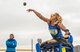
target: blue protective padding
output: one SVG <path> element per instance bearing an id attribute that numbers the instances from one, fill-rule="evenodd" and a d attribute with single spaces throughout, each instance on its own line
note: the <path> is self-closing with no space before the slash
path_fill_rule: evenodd
<path id="1" fill-rule="evenodd" d="M 6 52 L 11 52 L 9 51 L 14 52 L 17 51 L 15 49 L 17 45 L 17 41 L 14 39 L 8 39 L 6 42 L 6 48 L 7 46 Z"/>
<path id="2" fill-rule="evenodd" d="M 73 38 L 71 34 L 68 39 L 68 43 L 69 41 L 72 45 L 73 41 Z"/>

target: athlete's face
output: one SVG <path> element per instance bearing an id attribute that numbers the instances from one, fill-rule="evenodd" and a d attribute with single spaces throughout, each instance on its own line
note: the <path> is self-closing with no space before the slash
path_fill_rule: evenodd
<path id="1" fill-rule="evenodd" d="M 52 14 L 50 18 L 50 20 L 55 20 L 56 19 L 56 15 L 54 14 Z"/>

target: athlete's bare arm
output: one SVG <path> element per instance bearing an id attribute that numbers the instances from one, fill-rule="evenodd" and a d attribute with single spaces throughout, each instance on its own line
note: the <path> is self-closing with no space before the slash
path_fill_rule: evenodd
<path id="1" fill-rule="evenodd" d="M 41 14 L 35 10 L 31 9 L 26 10 L 29 12 L 33 11 L 31 12 L 33 12 L 42 20 L 48 23 L 49 23 L 49 19 L 45 17 Z"/>
<path id="2" fill-rule="evenodd" d="M 69 29 L 65 29 L 67 28 L 61 23 L 58 23 L 59 28 L 63 30 L 65 32 Z"/>

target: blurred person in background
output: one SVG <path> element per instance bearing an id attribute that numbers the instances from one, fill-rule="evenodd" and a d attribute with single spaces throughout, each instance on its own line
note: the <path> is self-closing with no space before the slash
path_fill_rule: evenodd
<path id="1" fill-rule="evenodd" d="M 7 47 L 6 52 L 16 52 L 17 42 L 14 38 L 14 35 L 12 34 L 10 34 L 10 36 L 8 40 L 6 42 L 6 49 Z"/>

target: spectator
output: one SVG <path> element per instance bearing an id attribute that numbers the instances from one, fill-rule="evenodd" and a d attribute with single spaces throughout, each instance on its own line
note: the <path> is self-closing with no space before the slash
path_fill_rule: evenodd
<path id="1" fill-rule="evenodd" d="M 6 41 L 6 48 L 7 46 L 6 52 L 16 52 L 17 41 L 14 39 L 14 35 L 12 34 L 10 34 L 10 38 Z"/>

